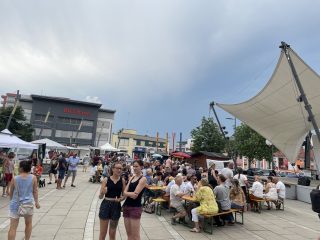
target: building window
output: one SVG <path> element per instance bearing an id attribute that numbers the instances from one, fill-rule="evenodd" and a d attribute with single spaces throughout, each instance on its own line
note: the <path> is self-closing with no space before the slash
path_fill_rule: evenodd
<path id="1" fill-rule="evenodd" d="M 119 145 L 122 146 L 129 146 L 129 139 L 125 138 L 121 138 L 119 141 Z"/>
<path id="2" fill-rule="evenodd" d="M 109 121 L 99 120 L 98 120 L 97 124 L 97 128 L 109 129 L 110 127 L 110 122 Z"/>
<path id="3" fill-rule="evenodd" d="M 89 140 L 92 139 L 92 133 L 88 132 L 78 132 L 78 136 L 77 134 L 74 135 L 78 137 L 77 138 L 81 139 L 85 139 Z"/>
<path id="4" fill-rule="evenodd" d="M 51 129 L 43 129 L 42 132 L 41 137 L 51 137 L 52 131 Z M 41 129 L 42 128 L 35 128 L 35 135 L 38 136 L 39 136 Z"/>
<path id="5" fill-rule="evenodd" d="M 141 140 L 136 140 L 136 145 L 141 146 Z"/>
<path id="6" fill-rule="evenodd" d="M 93 123 L 95 122 L 88 120 L 82 120 L 82 126 L 93 127 Z"/>
<path id="7" fill-rule="evenodd" d="M 46 117 L 46 115 L 42 114 L 35 114 L 35 117 L 34 122 L 41 123 L 45 121 Z M 51 114 L 48 118 L 47 122 L 52 122 L 54 117 L 53 117 Z"/>

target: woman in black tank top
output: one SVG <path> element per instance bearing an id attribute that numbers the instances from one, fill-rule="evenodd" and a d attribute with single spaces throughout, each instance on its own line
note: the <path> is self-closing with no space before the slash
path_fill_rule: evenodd
<path id="1" fill-rule="evenodd" d="M 121 215 L 121 202 L 124 198 L 123 193 L 125 186 L 125 181 L 121 177 L 122 164 L 118 162 L 116 162 L 111 165 L 110 172 L 110 178 L 104 178 L 101 184 L 99 199 L 103 199 L 100 206 L 99 216 L 100 220 L 100 235 L 99 240 L 105 240 L 108 230 L 109 226 L 109 239 L 116 239 L 116 230 L 118 223 L 118 221 Z"/>
<path id="2" fill-rule="evenodd" d="M 146 178 L 142 175 L 143 161 L 141 160 L 136 160 L 133 164 L 134 175 L 129 181 L 124 191 L 124 196 L 127 198 L 123 206 L 123 212 L 124 222 L 127 234 L 127 239 L 129 240 L 133 239 L 136 240 L 140 240 L 140 222 L 142 210 L 141 200 L 146 183 Z"/>

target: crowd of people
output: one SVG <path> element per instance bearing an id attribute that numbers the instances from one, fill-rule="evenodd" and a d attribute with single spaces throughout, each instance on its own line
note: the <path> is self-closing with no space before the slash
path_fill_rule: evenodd
<path id="1" fill-rule="evenodd" d="M 231 209 L 241 209 L 245 211 L 248 202 L 252 199 L 261 199 L 266 198 L 274 200 L 267 205 L 270 209 L 272 202 L 277 203 L 277 199 L 285 199 L 285 189 L 283 183 L 276 177 L 269 177 L 265 187 L 257 176 L 249 192 L 248 181 L 241 168 L 235 169 L 232 161 L 218 173 L 213 162 L 208 169 L 200 167 L 196 168 L 183 160 L 170 158 L 165 161 L 144 159 L 144 160 L 136 160 L 130 163 L 116 155 L 105 159 L 98 156 L 91 157 L 85 156 L 83 171 L 87 171 L 87 165 L 92 165 L 93 176 L 101 182 L 99 198 L 102 200 L 99 212 L 100 224 L 100 239 L 105 239 L 108 233 L 110 239 L 115 239 L 116 229 L 122 212 L 128 239 L 140 239 L 140 220 L 144 206 L 151 203 L 150 199 L 160 196 L 169 202 L 168 206 L 176 210 L 170 222 L 175 225 L 177 220 L 188 216 L 194 224 L 191 232 L 201 232 L 201 217 L 205 214 L 214 214 L 220 212 L 227 212 Z M 3 196 L 10 195 L 10 215 L 11 223 L 9 233 L 9 239 L 14 239 L 20 213 L 18 199 L 26 203 L 35 202 L 35 207 L 39 208 L 37 187 L 43 171 L 41 165 L 34 154 L 30 161 L 20 161 L 18 176 L 14 178 L 15 167 L 13 162 L 14 154 L 10 152 L 3 163 L 4 175 L 8 184 L 3 189 Z M 60 153 L 51 155 L 49 174 L 49 184 L 53 184 L 53 178 L 59 190 L 65 188 L 68 178 L 72 176 L 71 187 L 75 187 L 74 183 L 80 158 L 74 153 L 68 154 Z M 234 221 L 232 213 L 214 218 L 216 226 L 222 226 L 226 224 L 233 225 Z M 30 215 L 26 215 L 26 239 L 30 238 L 31 231 L 29 223 L 32 222 L 32 211 Z M 163 186 L 164 191 L 155 192 L 145 188 L 149 185 Z M 183 201 L 183 196 L 192 196 L 195 201 L 187 202 Z M 28 188 L 27 192 L 18 192 L 22 188 Z"/>

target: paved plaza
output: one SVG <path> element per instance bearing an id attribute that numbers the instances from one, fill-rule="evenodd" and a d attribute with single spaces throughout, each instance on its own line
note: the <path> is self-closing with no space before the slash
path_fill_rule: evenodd
<path id="1" fill-rule="evenodd" d="M 163 216 L 160 217 L 154 214 L 143 214 L 141 222 L 141 239 L 195 239 L 199 240 L 206 239 L 270 239 L 274 240 L 281 239 L 300 240 L 307 239 L 316 239 L 320 234 L 320 221 L 316 213 L 312 212 L 310 204 L 297 201 L 287 200 L 286 202 L 285 211 L 268 210 L 263 210 L 261 214 L 250 212 L 246 212 L 244 218 L 244 225 L 235 224 L 235 226 L 215 227 L 212 235 L 204 233 L 191 233 L 187 227 L 182 225 L 171 226 L 169 221 L 171 214 L 163 209 Z M 99 222 L 98 213 L 101 200 L 98 199 L 99 185 L 88 182 L 89 177 L 88 173 L 82 173 L 80 168 L 75 184 L 76 188 L 70 188 L 70 178 L 65 190 L 56 190 L 54 185 L 48 185 L 44 188 L 39 189 L 39 193 L 41 208 L 35 211 L 33 222 L 33 230 L 31 239 L 40 240 L 47 240 L 51 239 L 62 240 L 98 239 L 99 235 Z M 0 239 L 6 239 L 9 225 L 8 210 L 9 198 L 0 198 Z M 122 218 L 121 217 L 116 239 L 126 239 L 126 235 Z M 19 225 L 16 239 L 21 240 L 24 236 L 23 232 L 24 228 L 23 219 L 21 219 Z"/>

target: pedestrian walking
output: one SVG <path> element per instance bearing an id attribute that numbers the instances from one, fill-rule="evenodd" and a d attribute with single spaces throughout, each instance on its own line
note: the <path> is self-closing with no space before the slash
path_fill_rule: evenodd
<path id="1" fill-rule="evenodd" d="M 126 187 L 124 192 L 124 196 L 128 198 L 125 200 L 123 207 L 123 212 L 124 222 L 126 230 L 128 240 L 140 240 L 140 222 L 142 211 L 142 207 L 141 200 L 146 184 L 146 178 L 142 175 L 143 161 L 141 160 L 136 160 L 133 164 L 133 170 L 134 174 L 129 181 Z"/>
<path id="2" fill-rule="evenodd" d="M 68 159 L 67 162 L 69 166 L 68 168 L 68 172 L 65 178 L 63 187 L 65 188 L 66 183 L 69 177 L 72 173 L 72 176 L 71 187 L 75 187 L 74 183 L 77 171 L 77 165 L 79 164 L 80 160 L 76 153 L 72 154 L 71 155 Z"/>
<path id="3" fill-rule="evenodd" d="M 6 183 L 4 187 L 3 185 L 3 192 L 2 196 L 5 197 L 6 197 L 9 195 L 11 186 L 11 182 L 14 175 L 14 163 L 13 158 L 14 160 L 15 154 L 12 152 L 11 151 L 8 155 L 8 156 L 4 161 L 3 165 L 4 171 L 4 178 Z"/>
<path id="4" fill-rule="evenodd" d="M 49 183 L 47 184 L 52 184 L 52 176 L 54 176 L 55 182 L 56 184 L 57 182 L 57 171 L 58 159 L 56 154 L 55 153 L 50 161 L 49 177 Z"/>
<path id="5" fill-rule="evenodd" d="M 83 172 L 86 172 L 90 162 L 90 158 L 88 154 L 87 153 L 83 159 Z"/>
<path id="6" fill-rule="evenodd" d="M 31 235 L 32 229 L 32 220 L 34 204 L 37 209 L 41 208 L 38 201 L 38 190 L 37 181 L 36 177 L 30 174 L 31 168 L 31 161 L 21 161 L 19 165 L 19 175 L 13 178 L 12 183 L 10 189 L 10 202 L 9 206 L 10 210 L 10 226 L 8 234 L 8 240 L 14 240 L 15 238 L 20 216 L 25 218 L 25 240 L 29 240 Z"/>
<path id="7" fill-rule="evenodd" d="M 59 158 L 58 160 L 58 164 L 56 169 L 58 172 L 57 189 L 62 189 L 61 184 L 62 186 L 62 182 L 64 178 L 67 167 L 67 162 L 65 158 L 65 154 L 63 153 L 62 153 Z"/>
<path id="8" fill-rule="evenodd" d="M 108 232 L 109 227 L 109 239 L 112 240 L 116 239 L 116 231 L 118 224 L 119 219 L 121 215 L 121 201 L 124 200 L 123 192 L 126 186 L 125 184 L 125 180 L 121 177 L 122 165 L 120 162 L 116 162 L 111 165 L 110 170 L 110 177 L 103 179 L 101 186 L 99 198 L 103 200 L 100 206 L 99 216 L 100 220 L 100 233 L 99 240 L 104 240 Z"/>

